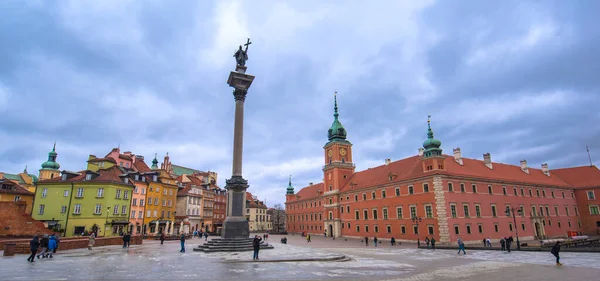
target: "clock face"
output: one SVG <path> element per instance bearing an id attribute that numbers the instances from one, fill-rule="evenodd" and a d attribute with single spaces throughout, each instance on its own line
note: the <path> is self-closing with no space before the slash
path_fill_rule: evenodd
<path id="1" fill-rule="evenodd" d="M 330 150 L 332 149 L 328 150 L 328 156 L 331 157 L 332 155 L 332 150 Z"/>
<path id="2" fill-rule="evenodd" d="M 346 150 L 343 148 L 340 149 L 340 154 L 341 156 L 345 156 L 346 154 Z"/>

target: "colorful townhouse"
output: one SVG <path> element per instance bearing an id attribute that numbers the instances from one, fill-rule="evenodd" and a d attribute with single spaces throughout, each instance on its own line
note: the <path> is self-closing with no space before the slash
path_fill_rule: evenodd
<path id="1" fill-rule="evenodd" d="M 158 161 L 155 156 L 152 162 L 151 171 L 143 174 L 148 184 L 146 191 L 146 200 L 145 207 L 144 226 L 143 230 L 144 234 L 156 236 L 162 233 L 173 234 L 175 226 L 181 228 L 181 225 L 175 225 L 177 194 L 179 188 L 174 178 L 164 169 L 158 169 Z M 170 164 L 168 154 L 166 155 L 163 166 Z"/>
<path id="2" fill-rule="evenodd" d="M 118 166 L 111 166 L 97 171 L 87 170 L 78 172 L 62 171 L 60 177 L 56 177 L 38 181 L 32 215 L 35 220 L 45 222 L 48 227 L 53 227 L 64 231 L 62 235 L 69 237 L 94 232 L 100 237 L 117 236 L 124 232 L 129 231 L 129 221 L 132 193 L 135 187 L 133 183 L 124 175 L 125 171 Z"/>
<path id="3" fill-rule="evenodd" d="M 37 183 L 38 179 L 39 178 L 35 175 L 31 174 L 28 173 L 27 168 L 26 166 L 24 170 L 22 173 L 17 174 L 13 174 L 2 172 L 0 172 L 0 180 L 10 180 L 16 183 L 23 188 L 24 188 L 30 192 L 33 193 L 35 192 L 35 184 Z"/>
<path id="4" fill-rule="evenodd" d="M 252 195 L 250 192 L 246 192 L 246 217 L 249 223 L 249 227 L 250 231 L 255 231 L 260 232 L 267 231 L 272 229 L 272 223 L 270 217 L 267 213 L 267 208 L 263 201 L 258 200 L 256 196 Z"/>
<path id="5" fill-rule="evenodd" d="M 0 178 L 0 202 L 22 202 L 26 203 L 25 212 L 30 215 L 32 210 L 34 195 L 34 193 L 28 190 L 15 181 L 4 178 Z"/>

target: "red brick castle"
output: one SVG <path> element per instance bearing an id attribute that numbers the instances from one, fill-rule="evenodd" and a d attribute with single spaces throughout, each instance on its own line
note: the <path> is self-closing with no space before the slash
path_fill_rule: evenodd
<path id="1" fill-rule="evenodd" d="M 441 243 L 455 242 L 459 235 L 464 241 L 480 241 L 485 238 L 497 240 L 502 237 L 515 236 L 517 230 L 521 240 L 560 237 L 577 234 L 598 235 L 600 231 L 599 201 L 596 196 L 596 191 L 600 191 L 600 170 L 594 165 L 552 170 L 544 163 L 540 169 L 530 168 L 523 159 L 519 166 L 492 162 L 490 153 L 483 154 L 483 160 L 463 158 L 459 148 L 453 149 L 453 156 L 442 154 L 441 141 L 435 139 L 428 119 L 427 138 L 415 156 L 392 162 L 388 158 L 383 165 L 356 172 L 352 156 L 352 144 L 346 139 L 347 133 L 339 120 L 337 101 L 334 101 L 334 120 L 328 132 L 328 141 L 324 147 L 324 182 L 307 186 L 295 193 L 290 181 L 286 195 L 286 231 L 298 233 L 304 232 L 337 237 L 363 237 L 394 238 L 401 241 L 422 239 L 426 236 L 433 237 Z"/>

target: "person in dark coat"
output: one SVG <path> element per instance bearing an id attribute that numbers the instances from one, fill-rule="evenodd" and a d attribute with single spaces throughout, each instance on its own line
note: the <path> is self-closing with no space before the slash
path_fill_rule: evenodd
<path id="1" fill-rule="evenodd" d="M 367 247 L 369 245 L 368 241 L 368 237 L 365 237 L 365 243 Z"/>
<path id="2" fill-rule="evenodd" d="M 556 258 L 556 264 L 557 266 L 561 266 L 559 254 L 561 246 L 561 242 L 559 241 L 557 241 L 553 247 L 552 246 L 551 252 Z"/>
<path id="3" fill-rule="evenodd" d="M 508 239 L 507 237 L 505 244 L 506 242 L 506 249 L 510 254 L 511 250 L 511 245 L 513 241 L 513 239 L 511 235 Z"/>
<path id="4" fill-rule="evenodd" d="M 391 242 L 391 246 L 395 246 L 396 245 L 396 241 L 394 237 L 392 237 L 390 241 Z"/>
<path id="5" fill-rule="evenodd" d="M 32 240 L 30 240 L 30 246 L 31 254 L 27 260 L 27 261 L 31 262 L 35 262 L 35 256 L 39 248 L 40 243 L 38 235 L 34 235 L 36 236 L 33 236 Z"/>
<path id="6" fill-rule="evenodd" d="M 129 247 L 130 242 L 131 238 L 131 234 L 129 233 L 125 233 L 123 236 L 123 241 L 124 243 L 123 248 Z"/>
<path id="7" fill-rule="evenodd" d="M 253 260 L 257 260 L 259 259 L 259 255 L 260 245 L 262 239 L 260 236 L 256 235 L 252 243 L 254 252 L 253 255 Z"/>
<path id="8" fill-rule="evenodd" d="M 432 237 L 430 241 L 432 249 L 435 250 L 435 246 L 436 240 Z"/>
<path id="9" fill-rule="evenodd" d="M 43 259 L 47 257 L 48 248 L 49 238 L 48 234 L 44 234 L 44 235 L 40 240 L 40 245 L 41 251 L 37 256 L 38 260 L 39 259 L 41 255 Z"/>
<path id="10" fill-rule="evenodd" d="M 500 242 L 501 246 L 501 250 L 504 251 L 505 251 L 506 247 L 505 248 L 506 242 L 505 238 L 501 238 Z"/>
<path id="11" fill-rule="evenodd" d="M 160 239 L 161 245 L 163 245 L 165 238 L 165 234 L 163 233 L 161 233 Z"/>
<path id="12" fill-rule="evenodd" d="M 182 233 L 180 237 L 181 247 L 181 248 L 180 252 L 184 253 L 185 251 L 185 235 Z"/>
<path id="13" fill-rule="evenodd" d="M 375 246 L 376 248 L 378 243 L 378 238 L 376 237 L 373 238 L 373 242 Z"/>

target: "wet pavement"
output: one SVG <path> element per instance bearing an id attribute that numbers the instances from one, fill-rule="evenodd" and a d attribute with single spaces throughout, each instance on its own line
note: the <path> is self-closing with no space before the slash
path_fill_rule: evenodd
<path id="1" fill-rule="evenodd" d="M 467 251 L 467 255 L 457 255 L 454 250 L 420 250 L 409 244 L 393 247 L 386 245 L 365 247 L 359 240 L 313 237 L 310 244 L 303 237 L 288 235 L 288 245 L 279 244 L 279 236 L 272 235 L 269 239 L 276 249 L 260 251 L 261 263 L 252 262 L 252 252 L 230 253 L 205 253 L 192 251 L 192 247 L 204 242 L 198 239 L 188 240 L 186 253 L 179 253 L 179 241 L 169 241 L 162 245 L 156 241 L 144 241 L 144 245 L 135 245 L 126 250 L 118 246 L 99 247 L 92 250 L 82 249 L 59 252 L 54 259 L 43 259 L 31 264 L 26 261 L 27 255 L 0 258 L 0 280 L 127 280 L 185 279 L 202 280 L 410 280 L 484 280 L 595 280 L 600 273 L 600 253 L 561 253 L 563 267 L 555 267 L 552 255 L 544 252 L 518 252 L 508 253 L 496 251 Z M 352 257 L 349 262 L 265 262 L 274 259 L 333 258 L 342 255 Z"/>

